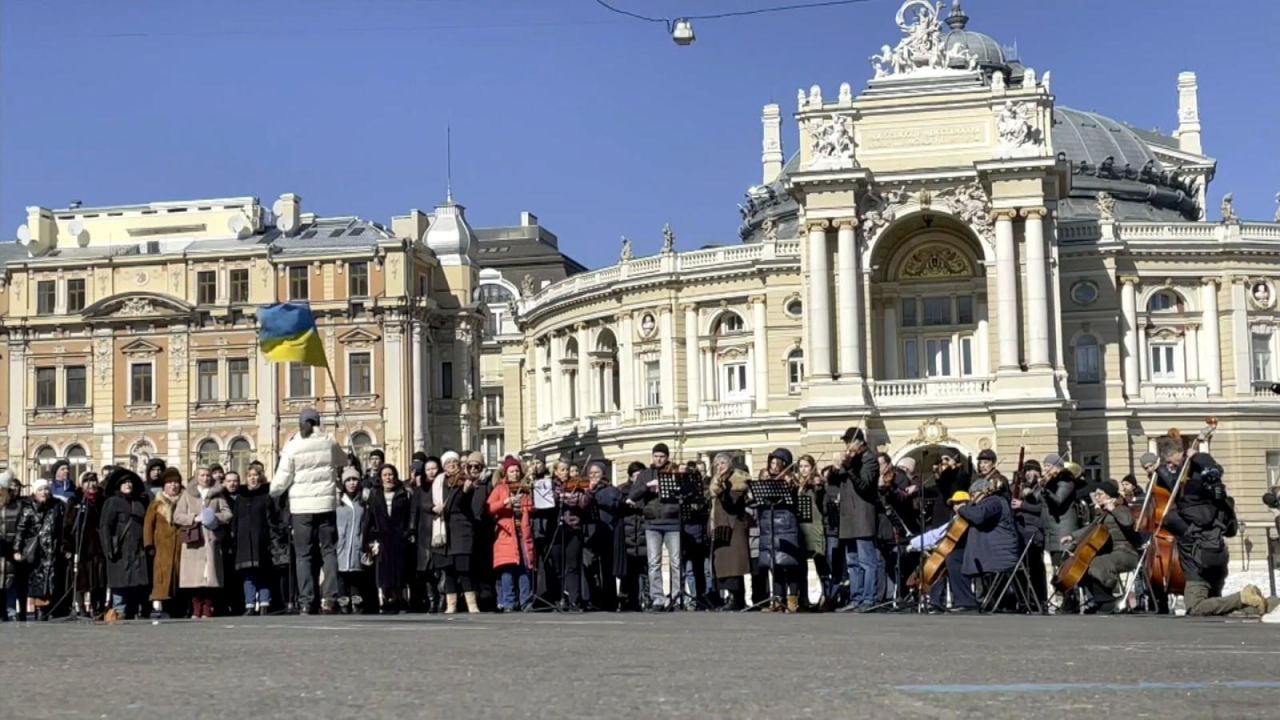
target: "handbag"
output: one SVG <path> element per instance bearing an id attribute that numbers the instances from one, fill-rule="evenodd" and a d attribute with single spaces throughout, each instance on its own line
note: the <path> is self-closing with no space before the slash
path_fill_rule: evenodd
<path id="1" fill-rule="evenodd" d="M 40 552 L 39 536 L 33 536 L 24 543 L 21 553 L 22 557 L 22 562 L 28 565 L 34 565 L 38 563 Z"/>
<path id="2" fill-rule="evenodd" d="M 182 529 L 182 536 L 183 544 L 189 548 L 194 549 L 202 547 L 204 543 L 203 533 L 201 531 L 201 526 L 197 523 Z"/>

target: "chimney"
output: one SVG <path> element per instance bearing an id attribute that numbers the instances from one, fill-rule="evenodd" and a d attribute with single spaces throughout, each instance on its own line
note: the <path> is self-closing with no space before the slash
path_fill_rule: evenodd
<path id="1" fill-rule="evenodd" d="M 521 227 L 533 227 L 538 225 L 538 219 L 536 215 L 527 211 L 521 211 Z"/>
<path id="2" fill-rule="evenodd" d="M 56 247 L 57 227 L 52 212 L 38 206 L 28 206 L 27 211 L 27 222 L 18 228 L 17 235 L 19 243 L 26 247 L 32 256 L 42 255 Z"/>
<path id="3" fill-rule="evenodd" d="M 422 241 L 429 224 L 429 217 L 419 209 L 411 209 L 408 215 L 393 217 L 392 222 L 393 234 L 401 238 L 406 238 L 415 243 Z"/>
<path id="4" fill-rule="evenodd" d="M 767 185 L 777 180 L 782 171 L 784 159 L 780 132 L 781 120 L 780 109 L 777 104 L 769 104 L 764 106 L 762 115 L 763 135 L 762 155 L 763 171 L 763 177 L 762 184 Z"/>
<path id="5" fill-rule="evenodd" d="M 276 218 L 276 227 L 287 236 L 296 235 L 300 227 L 302 218 L 301 207 L 302 198 L 298 195 L 291 193 L 284 193 L 273 205 L 273 212 Z"/>
<path id="6" fill-rule="evenodd" d="M 1175 136 L 1179 141 L 1179 147 L 1182 151 L 1202 155 L 1201 128 L 1198 106 L 1198 86 L 1197 77 L 1194 72 L 1181 72 L 1178 78 L 1179 104 L 1178 118 L 1179 122 Z"/>

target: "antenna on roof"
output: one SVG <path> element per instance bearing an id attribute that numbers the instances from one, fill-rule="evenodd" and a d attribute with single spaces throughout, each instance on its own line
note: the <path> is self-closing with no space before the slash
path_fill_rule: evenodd
<path id="1" fill-rule="evenodd" d="M 451 125 L 447 124 L 446 128 L 447 146 L 447 203 L 453 203 L 451 181 Z"/>

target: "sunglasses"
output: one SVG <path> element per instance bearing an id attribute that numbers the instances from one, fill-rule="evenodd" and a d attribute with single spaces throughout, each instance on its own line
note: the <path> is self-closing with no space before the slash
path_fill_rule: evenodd
<path id="1" fill-rule="evenodd" d="M 467 467 L 469 469 L 484 469 L 484 465 L 482 464 L 468 464 Z"/>

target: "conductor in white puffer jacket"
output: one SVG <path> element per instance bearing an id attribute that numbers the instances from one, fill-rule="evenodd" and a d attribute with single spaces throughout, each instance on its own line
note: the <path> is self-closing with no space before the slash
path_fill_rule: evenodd
<path id="1" fill-rule="evenodd" d="M 323 571 L 323 599 L 321 610 L 326 614 L 335 613 L 338 593 L 336 498 L 340 471 L 346 460 L 346 454 L 332 438 L 320 431 L 321 420 L 318 412 L 311 407 L 302 411 L 299 418 L 299 430 L 284 446 L 269 494 L 277 498 L 287 493 L 290 513 L 295 559 L 299 612 L 304 615 L 313 613 L 315 601 L 314 553 L 318 545 Z"/>

